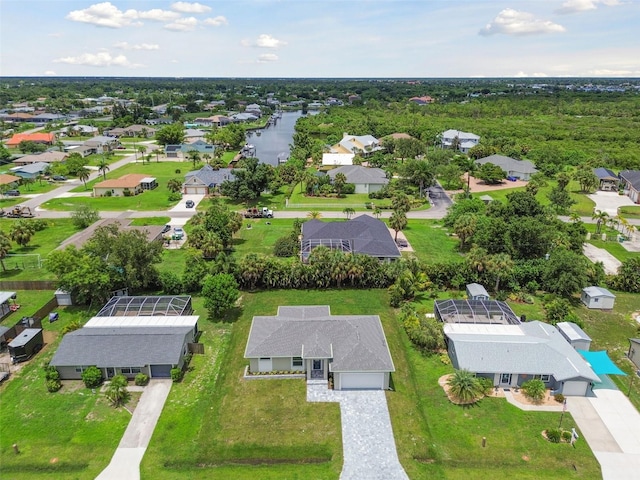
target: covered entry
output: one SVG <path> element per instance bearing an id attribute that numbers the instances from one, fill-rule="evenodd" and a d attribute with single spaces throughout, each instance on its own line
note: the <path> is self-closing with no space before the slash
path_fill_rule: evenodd
<path id="1" fill-rule="evenodd" d="M 150 369 L 151 373 L 151 378 L 171 378 L 171 373 L 172 365 L 151 365 Z"/>
<path id="2" fill-rule="evenodd" d="M 384 389 L 384 373 L 339 373 L 340 381 L 340 389 Z"/>

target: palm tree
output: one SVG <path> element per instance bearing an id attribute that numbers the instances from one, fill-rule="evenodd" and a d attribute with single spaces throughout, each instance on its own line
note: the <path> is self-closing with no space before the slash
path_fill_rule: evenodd
<path id="1" fill-rule="evenodd" d="M 467 264 L 471 269 L 479 274 L 485 271 L 488 261 L 488 254 L 487 250 L 481 247 L 474 245 L 467 254 L 465 259 Z"/>
<path id="2" fill-rule="evenodd" d="M 110 401 L 115 408 L 122 404 L 126 403 L 130 396 L 130 395 L 127 389 L 127 380 L 125 376 L 120 374 L 113 377 L 110 381 L 105 393 L 105 395 Z"/>
<path id="3" fill-rule="evenodd" d="M 191 150 L 187 152 L 187 157 L 193 162 L 193 166 L 195 170 L 196 164 L 200 159 L 200 153 L 196 150 Z"/>
<path id="4" fill-rule="evenodd" d="M 21 247 L 26 247 L 32 238 L 35 232 L 32 224 L 23 220 L 18 220 L 12 225 L 9 233 L 9 237 Z"/>
<path id="5" fill-rule="evenodd" d="M 171 178 L 173 179 L 168 180 L 167 185 L 168 190 L 173 193 L 177 193 L 181 191 L 182 187 L 182 181 L 176 178 Z"/>
<path id="6" fill-rule="evenodd" d="M 102 174 L 103 176 L 103 180 L 106 180 L 106 172 L 110 171 L 109 165 L 106 159 L 106 158 L 103 157 L 98 163 L 98 172 Z"/>
<path id="7" fill-rule="evenodd" d="M 380 208 L 376 207 L 373 209 L 373 213 L 376 218 L 379 219 L 382 214 L 382 212 Z"/>
<path id="8" fill-rule="evenodd" d="M 402 230 L 407 227 L 407 218 L 404 212 L 394 211 L 391 216 L 389 220 L 389 225 L 395 232 L 394 241 L 397 241 L 398 232 Z"/>
<path id="9" fill-rule="evenodd" d="M 343 208 L 343 212 L 346 216 L 348 220 L 349 219 L 355 214 L 355 210 L 352 208 L 348 207 L 344 209 Z"/>
<path id="10" fill-rule="evenodd" d="M 459 402 L 466 404 L 475 403 L 484 393 L 481 385 L 478 379 L 470 371 L 462 369 L 464 370 L 456 370 L 454 374 L 448 379 L 447 384 L 449 388 L 449 392 L 452 397 Z"/>
<path id="11" fill-rule="evenodd" d="M 5 259 L 11 249 L 11 243 L 10 239 L 4 232 L 0 231 L 0 264 L 2 265 L 2 269 L 6 272 L 6 267 L 4 263 L 4 259 Z"/>
<path id="12" fill-rule="evenodd" d="M 78 170 L 77 175 L 79 179 L 83 182 L 85 188 L 86 190 L 86 182 L 90 177 L 90 172 L 87 168 L 83 167 Z"/>
<path id="13" fill-rule="evenodd" d="M 202 157 L 205 162 L 209 165 L 210 165 L 212 157 L 210 154 L 206 153 L 202 155 Z"/>
<path id="14" fill-rule="evenodd" d="M 321 218 L 322 214 L 318 211 L 311 211 L 307 213 L 307 218 L 312 219 L 317 219 Z"/>
<path id="15" fill-rule="evenodd" d="M 407 195 L 399 191 L 392 199 L 392 209 L 400 213 L 406 213 L 410 211 L 411 207 L 410 201 Z"/>
<path id="16" fill-rule="evenodd" d="M 509 273 L 512 269 L 514 265 L 513 261 L 509 255 L 505 253 L 499 253 L 491 256 L 487 264 L 487 270 L 492 273 L 496 275 L 495 292 L 498 292 L 499 288 L 499 284 L 502 276 Z"/>
<path id="17" fill-rule="evenodd" d="M 600 234 L 602 225 L 606 223 L 609 216 L 607 213 L 600 210 L 596 210 L 592 215 L 592 219 L 597 221 L 596 222 L 597 227 L 596 234 Z"/>
<path id="18" fill-rule="evenodd" d="M 341 193 L 343 188 L 347 181 L 346 175 L 342 173 L 337 173 L 334 178 L 333 181 L 334 186 L 338 197 L 341 197 Z"/>

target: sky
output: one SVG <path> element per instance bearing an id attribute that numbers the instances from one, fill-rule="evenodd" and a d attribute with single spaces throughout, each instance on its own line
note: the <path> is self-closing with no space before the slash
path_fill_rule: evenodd
<path id="1" fill-rule="evenodd" d="M 252 0 L 174 1 L 138 0 L 82 1 L 68 0 L 0 0 L 0 76 L 98 76 L 165 77 L 427 78 L 438 77 L 640 77 L 640 0 L 628 0 Z"/>

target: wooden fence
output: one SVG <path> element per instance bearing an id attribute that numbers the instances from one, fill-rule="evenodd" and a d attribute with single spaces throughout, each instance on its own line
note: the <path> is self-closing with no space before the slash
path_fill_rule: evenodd
<path id="1" fill-rule="evenodd" d="M 189 343 L 188 345 L 188 349 L 189 353 L 196 354 L 204 354 L 204 345 L 200 343 Z"/>
<path id="2" fill-rule="evenodd" d="M 0 282 L 0 291 L 32 290 L 57 290 L 56 282 L 52 280 L 4 280 Z"/>

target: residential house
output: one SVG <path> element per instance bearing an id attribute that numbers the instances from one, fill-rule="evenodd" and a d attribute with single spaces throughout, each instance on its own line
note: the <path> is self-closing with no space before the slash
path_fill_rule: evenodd
<path id="1" fill-rule="evenodd" d="M 537 172 L 537 170 L 532 162 L 525 160 L 519 160 L 496 154 L 476 160 L 476 165 L 482 165 L 489 163 L 496 165 L 502 169 L 507 177 L 513 177 L 522 180 L 530 180 L 531 176 Z"/>
<path id="2" fill-rule="evenodd" d="M 76 153 L 80 155 L 84 158 L 90 155 L 98 153 L 98 148 L 94 146 L 87 145 L 81 144 L 83 145 L 77 145 L 65 146 L 65 152 L 70 153 Z"/>
<path id="3" fill-rule="evenodd" d="M 384 222 L 365 214 L 346 221 L 323 222 L 319 220 L 310 220 L 302 224 L 301 259 L 306 262 L 313 248 L 321 246 L 342 251 L 346 253 L 361 254 L 375 257 L 382 261 L 393 261 L 401 258 L 401 254 L 389 230 Z"/>
<path id="4" fill-rule="evenodd" d="M 33 115 L 26 113 L 15 111 L 17 112 L 11 113 L 4 113 L 0 115 L 0 118 L 5 122 L 13 122 L 17 123 L 26 122 L 31 122 L 33 118 Z M 29 107 L 31 112 L 35 109 Z"/>
<path id="5" fill-rule="evenodd" d="M 251 122 L 259 120 L 259 117 L 251 113 L 247 113 L 245 112 L 243 113 L 237 113 L 230 116 L 231 121 L 236 123 L 245 122 Z"/>
<path id="6" fill-rule="evenodd" d="M 21 178 L 17 176 L 8 174 L 0 174 L 0 186 L 7 186 L 8 189 L 15 188 L 18 184 L 20 182 Z"/>
<path id="7" fill-rule="evenodd" d="M 187 143 L 179 145 L 169 145 L 165 146 L 165 153 L 168 159 L 169 158 L 188 159 L 188 152 L 195 151 L 201 155 L 208 154 L 213 157 L 216 147 L 215 145 L 209 144 L 203 140 L 198 140 L 192 143 Z"/>
<path id="8" fill-rule="evenodd" d="M 625 170 L 620 172 L 618 176 L 620 180 L 621 185 L 623 186 L 624 192 L 634 203 L 640 203 L 640 170 Z"/>
<path id="9" fill-rule="evenodd" d="M 605 288 L 596 286 L 589 286 L 582 289 L 581 300 L 589 309 L 613 309 L 616 296 Z"/>
<path id="10" fill-rule="evenodd" d="M 457 143 L 458 150 L 463 153 L 468 153 L 470 149 L 479 144 L 480 137 L 474 134 L 457 130 L 449 129 L 441 134 L 441 144 L 442 148 L 452 148 Z"/>
<path id="11" fill-rule="evenodd" d="M 508 325 L 496 325 L 461 323 L 445 323 L 444 332 L 449 356 L 455 369 L 464 369 L 474 373 L 478 376 L 490 378 L 496 387 L 512 388 L 520 386 L 528 380 L 539 379 L 555 393 L 560 393 L 566 396 L 585 396 L 590 393 L 592 383 L 601 381 L 591 367 L 564 337 L 556 327 L 539 321 L 532 321 L 527 323 Z"/>
<path id="12" fill-rule="evenodd" d="M 61 379 L 80 379 L 84 370 L 91 366 L 97 366 L 102 372 L 104 378 L 108 379 L 118 374 L 131 378 L 141 372 L 152 378 L 170 378 L 172 368 L 182 368 L 191 343 L 195 343 L 198 333 L 198 316 L 192 314 L 191 301 L 190 297 L 135 297 L 124 296 L 112 298 L 94 318 L 90 319 L 81 329 L 65 334 L 50 363 L 60 374 Z"/>
<path id="13" fill-rule="evenodd" d="M 323 153 L 322 160 L 322 166 L 342 166 L 353 165 L 354 153 Z"/>
<path id="14" fill-rule="evenodd" d="M 637 368 L 640 369 L 640 338 L 629 338 L 630 346 L 627 355 L 628 357 Z"/>
<path id="15" fill-rule="evenodd" d="M 97 127 L 86 125 L 77 124 L 77 125 L 68 126 L 61 128 L 58 132 L 62 135 L 88 135 L 93 136 L 98 134 L 99 130 Z"/>
<path id="16" fill-rule="evenodd" d="M 112 151 L 120 146 L 120 142 L 118 138 L 107 136 L 96 136 L 86 141 L 82 144 L 87 147 L 94 148 L 97 153 L 104 153 Z"/>
<path id="17" fill-rule="evenodd" d="M 156 133 L 156 129 L 152 128 L 148 125 L 136 125 L 138 124 L 122 128 L 114 128 L 104 131 L 108 136 L 120 138 L 121 137 L 137 137 L 150 138 L 154 137 Z"/>
<path id="18" fill-rule="evenodd" d="M 413 103 L 420 106 L 429 104 L 434 102 L 433 98 L 429 96 L 423 96 L 419 97 L 413 97 L 409 99 L 409 102 Z"/>
<path id="19" fill-rule="evenodd" d="M 21 133 L 15 134 L 8 140 L 4 143 L 9 147 L 18 147 L 22 141 L 29 141 L 42 144 L 48 145 L 52 145 L 56 141 L 56 137 L 54 133 L 50 132 L 39 132 L 35 133 Z"/>
<path id="20" fill-rule="evenodd" d="M 185 131 L 185 143 L 192 144 L 196 142 L 204 142 L 207 135 L 205 131 L 198 129 L 187 128 Z"/>
<path id="21" fill-rule="evenodd" d="M 215 115 L 208 117 L 199 117 L 194 119 L 192 123 L 197 126 L 206 127 L 214 127 L 212 126 L 219 127 L 224 126 L 230 123 L 232 121 L 228 117 L 221 115 Z"/>
<path id="22" fill-rule="evenodd" d="M 10 169 L 15 175 L 20 177 L 23 179 L 35 179 L 39 176 L 44 174 L 49 169 L 50 165 L 49 163 L 41 162 L 37 162 L 21 166 L 15 167 Z"/>
<path id="23" fill-rule="evenodd" d="M 365 157 L 370 155 L 378 151 L 382 151 L 384 148 L 380 145 L 380 141 L 371 135 L 364 135 L 360 136 L 350 135 L 347 133 L 343 133 L 343 138 L 335 145 L 330 148 L 330 153 L 349 153 L 358 154 Z"/>
<path id="24" fill-rule="evenodd" d="M 43 153 L 35 154 L 25 155 L 21 157 L 14 160 L 14 164 L 17 166 L 22 166 L 35 163 L 55 163 L 64 161 L 69 155 L 69 154 L 65 152 L 53 151 L 41 152 Z"/>
<path id="25" fill-rule="evenodd" d="M 93 188 L 93 197 L 112 196 L 131 196 L 140 194 L 145 190 L 151 190 L 158 186 L 156 179 L 143 174 L 127 174 L 115 179 L 109 179 L 95 184 Z"/>
<path id="26" fill-rule="evenodd" d="M 332 375 L 334 390 L 361 389 L 389 389 L 390 375 L 395 369 L 379 316 L 375 315 L 331 315 L 329 306 L 279 306 L 276 316 L 254 316 L 244 355 L 249 361 L 248 371 L 254 373 L 280 371 L 304 372 L 307 379 L 328 380 Z"/>
<path id="27" fill-rule="evenodd" d="M 170 125 L 174 123 L 175 123 L 172 117 L 166 117 L 161 117 L 153 118 L 145 120 L 146 125 Z"/>
<path id="28" fill-rule="evenodd" d="M 247 113 L 251 114 L 259 118 L 260 117 L 262 116 L 262 112 L 261 107 L 257 104 L 253 103 L 246 106 L 244 112 Z"/>
<path id="29" fill-rule="evenodd" d="M 49 123 L 54 122 L 64 122 L 69 118 L 65 115 L 52 113 L 42 113 L 33 116 L 30 121 L 40 125 Z"/>
<path id="30" fill-rule="evenodd" d="M 227 168 L 223 168 L 216 170 L 209 165 L 206 165 L 198 170 L 189 172 L 185 175 L 185 179 L 183 185 L 183 190 L 184 194 L 197 194 L 210 195 L 225 181 L 231 181 L 235 180 L 233 169 Z"/>
<path id="31" fill-rule="evenodd" d="M 466 292 L 468 300 L 490 300 L 490 296 L 484 286 L 480 284 L 476 283 L 472 283 L 467 285 L 466 286 Z"/>
<path id="32" fill-rule="evenodd" d="M 386 176 L 386 172 L 379 168 L 372 168 L 355 165 L 345 165 L 328 171 L 327 174 L 333 182 L 337 174 L 341 173 L 345 175 L 347 183 L 351 183 L 355 185 L 355 193 L 372 193 L 380 190 L 390 182 Z"/>
<path id="33" fill-rule="evenodd" d="M 601 167 L 592 169 L 594 173 L 598 179 L 599 183 L 599 190 L 606 191 L 618 191 L 619 180 L 618 176 L 609 169 Z"/>

